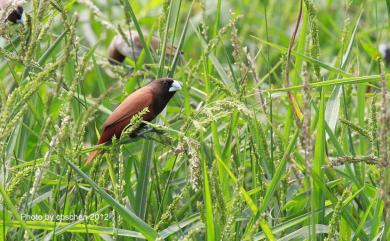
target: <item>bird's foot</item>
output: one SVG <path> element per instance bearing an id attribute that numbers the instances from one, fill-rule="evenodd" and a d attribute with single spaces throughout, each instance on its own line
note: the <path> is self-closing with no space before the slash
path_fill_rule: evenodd
<path id="1" fill-rule="evenodd" d="M 158 134 L 162 134 L 165 132 L 162 130 L 150 127 L 146 128 L 145 128 L 131 135 L 131 137 L 141 137 L 145 135 L 146 134 L 153 132 Z"/>

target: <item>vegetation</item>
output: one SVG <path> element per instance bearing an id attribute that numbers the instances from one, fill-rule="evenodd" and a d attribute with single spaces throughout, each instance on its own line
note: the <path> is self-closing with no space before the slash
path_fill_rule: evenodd
<path id="1" fill-rule="evenodd" d="M 1 216 L 0 240 L 229 240 L 390 240 L 390 186 L 389 149 L 390 124 L 388 67 L 378 49 L 380 43 L 389 41 L 390 1 L 334 0 L 191 1 L 173 0 L 136 1 L 120 0 L 31 0 L 25 5 L 26 21 L 24 25 L 2 23 L 0 29 L 3 40 L 0 50 L 0 90 Z M 130 93 L 154 79 L 170 75 L 180 81 L 183 87 L 155 122 L 149 124 L 140 137 L 131 138 L 126 134 L 107 145 L 95 146 L 103 122 L 115 107 Z M 157 53 L 146 47 L 137 61 L 127 59 L 123 65 L 110 65 L 107 60 L 107 48 L 114 35 L 126 33 L 129 29 L 154 33 L 162 40 Z M 91 166 L 84 166 L 87 154 L 99 148 L 104 150 Z M 168 43 L 178 47 L 176 54 L 169 58 L 162 57 Z M 152 35 L 145 34 L 142 41 L 147 45 Z M 131 124 L 141 124 L 139 117 Z M 178 53 L 184 51 L 183 59 Z"/>

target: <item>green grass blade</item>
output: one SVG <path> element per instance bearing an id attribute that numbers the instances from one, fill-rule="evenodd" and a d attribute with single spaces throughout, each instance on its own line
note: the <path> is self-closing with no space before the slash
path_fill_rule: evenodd
<path id="1" fill-rule="evenodd" d="M 149 179 L 152 162 L 153 158 L 154 148 L 154 144 L 152 140 L 145 140 L 144 143 L 141 161 L 141 165 L 139 169 L 139 173 L 138 178 L 135 201 L 135 212 L 140 218 L 145 219 L 146 215 L 146 210 L 148 203 L 147 197 L 148 193 Z"/>
<path id="2" fill-rule="evenodd" d="M 390 0 L 386 0 L 387 11 L 388 15 L 388 23 L 390 27 Z"/>
<path id="3" fill-rule="evenodd" d="M 0 192 L 3 198 L 3 200 L 5 204 L 10 210 L 11 212 L 19 223 L 20 223 L 20 226 L 26 231 L 28 235 L 31 239 L 36 240 L 36 238 L 28 226 L 24 221 L 21 216 L 18 212 L 17 208 L 14 206 L 6 191 L 3 186 L 4 185 L 0 185 Z M 5 217 L 3 217 L 3 220 L 5 220 Z M 3 226 L 4 225 L 1 225 L 1 229 Z M 4 205 L 3 208 L 5 208 Z"/>
<path id="4" fill-rule="evenodd" d="M 144 235 L 138 232 L 122 229 L 115 229 L 112 227 L 107 227 L 95 225 L 88 225 L 88 232 L 85 228 L 85 224 L 76 224 L 64 222 L 42 221 L 27 221 L 26 224 L 30 229 L 35 230 L 42 230 L 53 231 L 55 225 L 58 228 L 62 228 L 66 229 L 66 232 L 73 233 L 84 233 L 104 235 L 113 235 L 115 234 L 121 237 L 136 238 L 144 238 Z M 17 221 L 6 222 L 6 226 L 13 227 L 21 227 L 22 225 Z M 2 226 L 2 221 L 0 223 Z"/>
<path id="5" fill-rule="evenodd" d="M 315 141 L 315 149 L 314 154 L 313 167 L 312 171 L 316 174 L 317 177 L 323 179 L 323 174 L 322 167 L 325 162 L 325 113 L 325 94 L 323 90 L 321 92 L 320 106 L 319 111 L 319 116 L 317 124 L 317 131 Z M 315 225 L 324 223 L 325 209 L 324 211 L 325 206 L 324 202 L 325 202 L 324 196 L 320 186 L 314 184 L 313 189 L 311 195 L 311 206 L 312 204 L 311 210 L 313 214 L 312 219 L 311 217 L 312 223 L 311 222 L 312 227 L 313 235 L 315 234 Z M 320 213 L 316 214 L 313 212 L 316 210 L 321 210 Z M 314 239 L 316 237 L 311 237 Z"/>
<path id="6" fill-rule="evenodd" d="M 121 204 L 100 187 L 87 175 L 78 167 L 74 163 L 67 159 L 65 159 L 70 167 L 81 177 L 94 189 L 98 192 L 100 196 L 118 212 L 128 224 L 132 226 L 141 233 L 149 240 L 155 240 L 158 235 L 156 231 L 136 215 Z"/>
<path id="7" fill-rule="evenodd" d="M 370 234 L 369 238 L 371 239 L 369 240 L 374 240 L 375 235 L 377 234 L 380 228 L 380 225 L 383 213 L 384 205 L 381 199 L 377 197 L 376 201 L 376 205 L 373 217 L 372 216 L 373 221 L 371 227 Z M 377 196 L 379 196 L 378 193 Z"/>
<path id="8" fill-rule="evenodd" d="M 202 158 L 202 165 L 203 185 L 203 196 L 205 209 L 206 229 L 207 240 L 210 241 L 214 241 L 215 239 L 215 231 L 214 222 L 213 211 L 211 193 L 209 182 L 208 180 L 207 167 L 205 158 Z"/>
<path id="9" fill-rule="evenodd" d="M 178 46 L 177 45 L 175 53 L 170 70 L 168 74 L 168 77 L 173 77 L 174 74 L 177 66 L 179 62 L 179 59 L 183 57 L 181 53 L 181 51 L 183 47 L 187 31 L 188 27 L 188 25 L 192 10 L 194 2 L 195 1 L 193 1 L 189 10 L 183 30 L 181 35 L 180 38 Z"/>
<path id="10" fill-rule="evenodd" d="M 380 76 L 378 75 L 371 75 L 369 76 L 351 77 L 340 79 L 336 79 L 318 82 L 312 83 L 309 84 L 310 88 L 328 87 L 328 86 L 356 84 L 372 82 L 376 82 L 380 81 Z M 282 88 L 278 88 L 266 90 L 266 91 L 271 93 L 280 92 L 286 92 L 290 90 L 298 90 L 303 88 L 303 85 L 295 85 L 297 86 L 293 86 Z M 386 78 L 390 78 L 390 74 L 386 74 Z"/>
<path id="11" fill-rule="evenodd" d="M 307 61 L 311 63 L 316 64 L 325 69 L 331 72 L 333 72 L 345 77 L 349 77 L 352 75 L 342 70 L 329 65 L 319 60 L 313 58 L 309 56 L 299 53 L 295 52 L 297 51 L 293 51 L 290 53 L 294 56 L 298 56 L 301 57 Z M 259 38 L 253 36 L 253 37 L 261 42 L 270 46 L 281 51 L 287 52 L 288 50 L 289 49 L 278 45 Z"/>
<path id="12" fill-rule="evenodd" d="M 223 82 L 227 85 L 229 85 L 231 81 L 219 60 L 217 58 L 213 53 L 209 53 L 208 57 L 211 61 L 213 65 L 213 66 L 217 71 Z M 198 38 L 201 42 L 203 47 L 205 48 L 207 47 L 207 43 L 205 41 L 202 36 L 193 24 L 191 24 L 192 27 Z"/>
<path id="13" fill-rule="evenodd" d="M 140 39 L 141 42 L 144 47 L 144 50 L 148 59 L 148 60 L 153 61 L 153 57 L 150 51 L 150 48 L 145 46 L 148 46 L 146 42 L 141 28 L 134 11 L 129 1 L 130 0 L 123 0 L 124 7 L 126 15 L 127 14 L 129 14 L 131 19 L 134 24 L 134 26 L 139 35 Z"/>
<path id="14" fill-rule="evenodd" d="M 166 56 L 166 50 L 168 38 L 169 30 L 169 23 L 171 22 L 172 14 L 171 12 L 173 8 L 173 5 L 174 1 L 170 1 L 170 4 L 168 8 L 168 17 L 166 23 L 164 34 L 164 36 L 162 40 L 162 48 L 160 57 L 159 64 L 158 76 L 159 78 L 163 76 L 163 72 L 165 64 Z"/>
<path id="15" fill-rule="evenodd" d="M 280 181 L 285 170 L 288 158 L 288 157 L 292 151 L 296 143 L 299 131 L 298 132 L 298 128 L 293 135 L 281 160 L 278 167 L 277 167 L 273 177 L 260 206 L 259 209 L 259 213 L 262 214 L 266 209 L 269 204 L 270 201 L 277 188 Z"/>

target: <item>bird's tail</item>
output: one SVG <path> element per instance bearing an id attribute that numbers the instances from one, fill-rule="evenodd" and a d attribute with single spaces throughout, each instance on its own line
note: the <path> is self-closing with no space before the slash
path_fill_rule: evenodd
<path id="1" fill-rule="evenodd" d="M 111 128 L 112 127 L 107 127 L 103 132 L 100 137 L 97 143 L 97 145 L 100 145 L 109 141 L 114 134 L 115 129 Z M 84 165 L 86 166 L 90 164 L 97 156 L 100 152 L 101 150 L 97 149 L 99 150 L 95 150 L 90 153 L 87 160 Z"/>
<path id="2" fill-rule="evenodd" d="M 86 166 L 90 164 L 97 156 L 100 152 L 100 150 L 94 150 L 94 151 L 90 153 L 87 160 L 84 165 Z"/>

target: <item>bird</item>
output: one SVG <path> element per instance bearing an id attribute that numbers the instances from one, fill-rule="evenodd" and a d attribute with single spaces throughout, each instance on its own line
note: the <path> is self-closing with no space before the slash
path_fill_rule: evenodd
<path id="1" fill-rule="evenodd" d="M 387 66 L 390 66 L 390 42 L 384 42 L 379 45 L 379 51 L 382 56 L 384 61 Z"/>
<path id="2" fill-rule="evenodd" d="M 135 61 L 137 61 L 140 55 L 142 50 L 144 47 L 142 43 L 141 39 L 137 31 L 129 31 L 127 35 L 129 41 L 125 41 L 120 33 L 114 37 L 111 42 L 108 49 L 108 60 L 111 64 L 115 65 L 123 62 L 127 56 Z M 157 50 L 160 44 L 160 40 L 158 37 L 152 36 L 150 43 L 150 47 L 155 51 Z M 174 56 L 176 49 L 175 47 L 169 44 L 166 44 L 166 57 Z M 146 39 L 149 34 L 147 32 L 142 32 Z M 182 50 L 179 54 L 183 54 Z"/>
<path id="3" fill-rule="evenodd" d="M 114 135 L 118 138 L 131 121 L 133 117 L 142 111 L 146 108 L 149 110 L 142 116 L 143 121 L 151 122 L 165 107 L 177 91 L 181 89 L 180 82 L 171 78 L 160 78 L 152 81 L 147 85 L 137 90 L 128 96 L 112 113 L 103 124 L 103 131 L 97 143 L 99 145 L 110 141 Z M 86 166 L 93 161 L 99 153 L 99 150 L 95 150 L 89 154 L 88 158 L 85 164 Z M 144 126 L 143 122 L 139 128 Z"/>
<path id="4" fill-rule="evenodd" d="M 17 23 L 22 24 L 23 22 L 23 14 L 24 10 L 22 6 L 18 4 L 13 3 L 12 0 L 0 0 L 0 10 L 9 12 L 7 19 L 9 21 L 16 24 Z"/>

